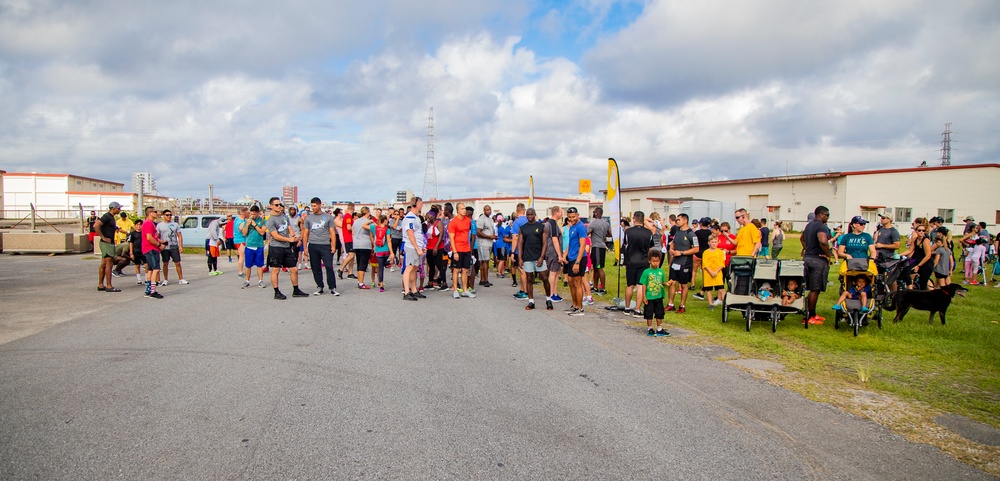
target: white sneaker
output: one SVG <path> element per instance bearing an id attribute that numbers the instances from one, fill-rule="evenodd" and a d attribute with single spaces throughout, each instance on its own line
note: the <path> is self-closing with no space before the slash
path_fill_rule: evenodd
<path id="1" fill-rule="evenodd" d="M 262 280 L 258 282 L 258 287 L 261 288 L 265 288 L 265 285 L 263 281 Z"/>
<path id="2" fill-rule="evenodd" d="M 330 291 L 332 295 L 336 297 L 336 296 L 340 296 L 340 294 L 337 290 L 333 289 L 330 290 Z"/>
<path id="3" fill-rule="evenodd" d="M 722 301 L 718 299 L 717 299 L 713 301 L 712 306 L 720 306 L 722 305 Z"/>
<path id="4" fill-rule="evenodd" d="M 470 298 L 475 298 L 476 296 L 476 294 L 474 292 L 466 290 L 461 293 L 462 296 Z"/>
<path id="5" fill-rule="evenodd" d="M 190 282 L 184 279 L 180 279 L 182 280 L 178 281 L 178 284 L 182 285 L 186 285 Z"/>
<path id="6" fill-rule="evenodd" d="M 451 296 L 455 299 L 459 299 L 462 296 L 457 289 L 456 291 L 453 291 L 453 296 Z"/>
<path id="7" fill-rule="evenodd" d="M 163 280 L 157 285 L 160 286 L 167 286 L 169 284 L 168 280 Z"/>
<path id="8" fill-rule="evenodd" d="M 594 303 L 593 299 L 590 297 L 583 299 L 583 305 L 593 305 Z"/>
<path id="9" fill-rule="evenodd" d="M 248 281 L 244 281 L 243 286 L 242 285 L 241 289 L 244 289 L 250 286 L 250 282 Z"/>
<path id="10" fill-rule="evenodd" d="M 313 294 L 314 296 L 318 296 L 323 294 L 324 292 L 324 288 L 317 288 L 317 289 Z"/>

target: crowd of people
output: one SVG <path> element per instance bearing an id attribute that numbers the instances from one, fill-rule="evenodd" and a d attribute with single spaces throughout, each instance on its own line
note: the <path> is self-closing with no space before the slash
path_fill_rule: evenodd
<path id="1" fill-rule="evenodd" d="M 492 287 L 491 272 L 498 279 L 510 278 L 515 298 L 526 301 L 525 310 L 536 309 L 535 285 L 540 284 L 547 311 L 564 300 L 558 293 L 560 285 L 569 289 L 570 304 L 564 311 L 571 316 L 585 315 L 584 307 L 593 304 L 593 294 L 607 294 L 605 267 L 613 229 L 598 206 L 587 224 L 575 208 L 551 207 L 546 218 L 521 203 L 511 215 L 493 212 L 488 204 L 477 217 L 474 208 L 460 203 L 432 204 L 425 213 L 423 200 L 415 196 L 405 209 L 374 209 L 348 204 L 345 209 L 323 210 L 321 198 L 313 198 L 302 213 L 273 196 L 264 210 L 256 205 L 211 222 L 205 249 L 209 275 L 222 275 L 217 262 L 223 251 L 235 256 L 243 289 L 249 288 L 255 271 L 258 288 L 266 288 L 264 276 L 268 272 L 275 299 L 287 299 L 279 287 L 281 273 L 288 273 L 293 298 L 311 295 L 299 288 L 299 270 L 310 270 L 316 287 L 312 295 L 340 295 L 337 284 L 347 278 L 359 289 L 385 291 L 385 272 L 402 271 L 402 299 L 412 302 L 426 298 L 424 291 L 449 291 L 454 299 L 475 298 L 478 287 Z M 778 258 L 784 247 L 785 234 L 782 222 L 751 218 L 745 208 L 735 211 L 736 229 L 727 222 L 678 214 L 664 219 L 638 211 L 620 223 L 623 229 L 621 257 L 612 262 L 624 266 L 624 314 L 646 318 L 649 336 L 669 336 L 661 327 L 665 312 L 686 313 L 689 296 L 713 309 L 724 301 L 729 280 L 729 265 L 733 256 Z M 954 257 L 953 238 L 940 217 L 914 219 L 905 245 L 889 217 L 882 214 L 873 235 L 865 231 L 868 223 L 861 215 L 851 219 L 844 234 L 842 226 L 828 227 L 829 208 L 816 207 L 800 238 L 806 274 L 802 291 L 776 293 L 788 304 L 802 294 L 806 299 L 806 323 L 821 324 L 825 319 L 816 312 L 816 301 L 828 284 L 829 264 L 852 258 L 869 258 L 873 274 L 887 260 L 905 258 L 904 286 L 923 289 L 947 285 L 959 260 Z M 186 284 L 181 264 L 183 237 L 173 213 L 146 207 L 143 220 L 132 223 L 117 203 L 110 203 L 108 212 L 90 222 L 102 255 L 98 290 L 120 292 L 112 283 L 129 263 L 135 264 L 136 284 L 145 284 L 147 297 L 163 298 L 156 288 L 169 285 L 169 263 L 173 261 L 179 284 Z M 982 224 L 969 217 L 960 242 L 966 283 L 979 284 L 975 277 L 998 246 Z"/>

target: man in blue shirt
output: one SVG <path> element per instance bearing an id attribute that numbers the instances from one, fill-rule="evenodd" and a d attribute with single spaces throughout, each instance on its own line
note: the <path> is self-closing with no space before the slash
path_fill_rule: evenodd
<path id="1" fill-rule="evenodd" d="M 588 236 L 587 229 L 581 221 L 578 211 L 575 207 L 571 207 L 566 210 L 569 223 L 569 241 L 567 251 L 563 254 L 565 258 L 564 271 L 568 278 L 571 290 L 572 305 L 566 312 L 571 316 L 584 316 L 583 303 L 584 285 L 587 268 L 586 260 L 588 256 L 585 251 L 586 246 L 584 240 Z"/>
<path id="2" fill-rule="evenodd" d="M 525 212 L 526 209 L 523 203 L 516 204 L 516 219 L 514 220 L 510 229 L 512 242 L 511 240 L 512 257 L 511 268 L 512 270 L 519 265 L 518 240 L 521 227 L 528 222 Z M 519 267 L 516 272 L 512 272 L 513 281 L 512 286 L 517 287 L 517 278 L 523 276 L 523 272 Z M 528 295 L 522 289 L 513 295 L 518 299 L 527 299 Z"/>

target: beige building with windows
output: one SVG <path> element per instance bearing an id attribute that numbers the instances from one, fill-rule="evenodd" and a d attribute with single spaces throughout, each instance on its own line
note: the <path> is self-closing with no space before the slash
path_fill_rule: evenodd
<path id="1" fill-rule="evenodd" d="M 1000 164 L 968 165 L 839 172 L 639 187 L 624 187 L 620 189 L 622 216 L 639 209 L 647 213 L 658 212 L 663 216 L 684 212 L 701 203 L 711 203 L 747 209 L 751 217 L 790 222 L 795 230 L 803 229 L 808 214 L 819 205 L 826 205 L 831 211 L 830 224 L 847 223 L 854 215 L 861 215 L 870 221 L 876 221 L 879 213 L 889 215 L 897 225 L 907 227 L 917 217 L 942 216 L 947 225 L 960 226 L 967 215 L 991 225 L 1000 224 Z M 732 213 L 727 209 L 718 220 L 734 222 Z"/>
<path id="2" fill-rule="evenodd" d="M 131 212 L 137 200 L 134 193 L 125 191 L 124 184 L 110 181 L 69 174 L 49 173 L 23 173 L 7 172 L 1 175 L 4 195 L 2 208 L 7 218 L 20 218 L 30 214 L 33 204 L 38 215 L 47 218 L 79 218 L 81 206 L 85 216 L 91 211 L 103 212 L 112 201 L 119 202 L 125 211 Z M 143 200 L 146 205 L 154 205 L 159 211 L 170 206 L 170 199 L 161 196 L 145 195 Z"/>

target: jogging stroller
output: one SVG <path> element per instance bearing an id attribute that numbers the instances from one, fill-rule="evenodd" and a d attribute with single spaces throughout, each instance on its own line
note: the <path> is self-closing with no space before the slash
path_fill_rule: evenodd
<path id="1" fill-rule="evenodd" d="M 776 331 L 777 324 L 786 314 L 794 312 L 804 312 L 804 302 L 801 296 L 803 281 L 803 269 L 800 261 L 796 266 L 796 261 L 781 261 L 763 258 L 741 257 L 732 257 L 730 263 L 730 290 L 723 301 L 722 310 L 722 322 L 728 322 L 729 312 L 733 310 L 740 311 L 746 323 L 746 329 L 749 333 L 753 321 L 770 321 L 773 333 Z M 781 294 L 787 287 L 790 279 L 799 285 L 793 287 L 800 296 L 789 306 L 783 306 Z M 791 262 L 792 266 L 786 270 L 784 262 Z"/>
<path id="2" fill-rule="evenodd" d="M 861 280 L 870 287 L 870 294 L 864 303 L 859 299 L 848 298 L 842 303 L 835 307 L 835 329 L 839 329 L 841 321 L 846 321 L 847 325 L 853 329 L 854 336 L 858 335 L 860 327 L 868 325 L 871 317 L 876 318 L 879 328 L 882 328 L 881 306 L 876 302 L 877 294 L 876 281 L 879 276 L 870 270 L 870 260 L 866 258 L 861 259 L 848 259 L 844 261 L 847 270 L 840 277 L 840 287 L 838 292 L 841 296 L 846 291 L 857 285 Z"/>

